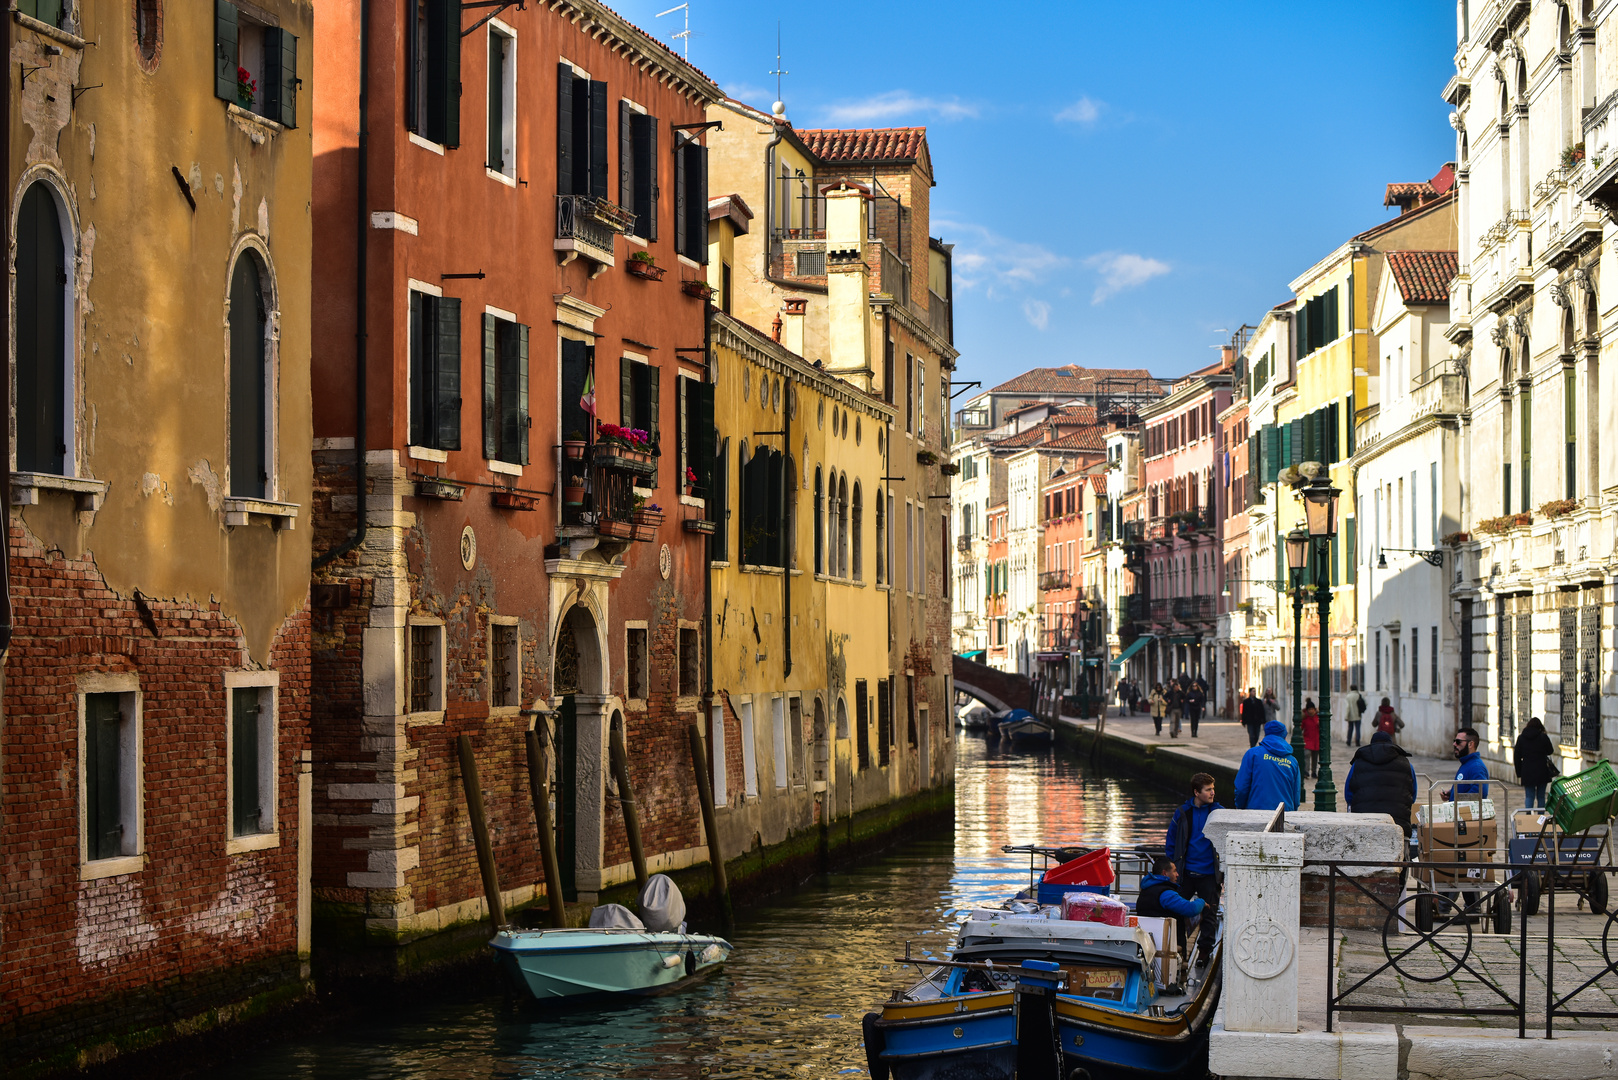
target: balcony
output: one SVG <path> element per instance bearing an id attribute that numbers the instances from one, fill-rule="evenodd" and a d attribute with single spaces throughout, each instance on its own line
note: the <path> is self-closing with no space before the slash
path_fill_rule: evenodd
<path id="1" fill-rule="evenodd" d="M 565 265 L 581 255 L 597 264 L 591 272 L 592 279 L 614 265 L 614 237 L 633 228 L 635 216 L 612 203 L 584 195 L 558 195 L 556 237 L 553 246 L 556 251 L 564 253 L 560 264 Z"/>
<path id="2" fill-rule="evenodd" d="M 971 553 L 973 544 L 973 536 L 969 534 L 962 534 L 956 538 L 956 549 L 958 553 L 965 555 Z"/>
<path id="3" fill-rule="evenodd" d="M 1585 157 L 1569 183 L 1580 199 L 1596 203 L 1609 213 L 1618 212 L 1618 97 L 1616 89 L 1589 112 L 1582 125 Z"/>
<path id="4" fill-rule="evenodd" d="M 1069 587 L 1070 579 L 1068 570 L 1058 570 L 1056 571 L 1047 571 L 1040 574 L 1038 584 L 1040 591 L 1048 591 L 1065 589 Z"/>
<path id="5" fill-rule="evenodd" d="M 1149 618 L 1152 623 L 1166 625 L 1170 622 L 1171 604 L 1167 598 L 1161 599 L 1152 599 L 1148 601 Z"/>
<path id="6" fill-rule="evenodd" d="M 1411 425 L 1432 418 L 1447 419 L 1458 417 L 1464 408 L 1464 386 L 1455 361 L 1446 361 L 1414 376 L 1409 392 L 1395 396 L 1384 393 L 1383 399 L 1365 419 L 1355 426 L 1355 444 L 1357 453 L 1367 450 L 1383 439 L 1393 436 Z"/>
<path id="7" fill-rule="evenodd" d="M 877 284 L 878 291 L 889 295 L 910 309 L 914 310 L 911 291 L 911 269 L 885 242 L 881 247 L 880 270 L 880 278 Z"/>
<path id="8" fill-rule="evenodd" d="M 929 289 L 928 298 L 928 316 L 930 326 L 934 333 L 953 345 L 951 314 L 951 302 Z"/>
<path id="9" fill-rule="evenodd" d="M 1173 613 L 1175 621 L 1185 624 L 1207 623 L 1214 621 L 1217 615 L 1217 608 L 1214 597 L 1209 595 L 1179 597 L 1173 598 Z"/>

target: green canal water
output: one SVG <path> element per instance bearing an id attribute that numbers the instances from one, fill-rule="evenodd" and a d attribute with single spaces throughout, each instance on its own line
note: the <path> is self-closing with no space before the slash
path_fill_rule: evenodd
<path id="1" fill-rule="evenodd" d="M 720 975 L 682 994 L 606 1008 L 561 1010 L 491 994 L 487 999 L 421 1003 L 330 1031 L 259 1047 L 228 1065 L 233 1080 L 461 1080 L 465 1078 L 707 1078 L 818 1078 L 866 1074 L 860 1015 L 914 977 L 914 970 L 893 962 L 910 941 L 913 956 L 947 951 L 961 910 L 976 901 L 1005 898 L 1028 883 L 1028 858 L 1001 853 L 1002 845 L 1034 842 L 1159 843 L 1178 799 L 1131 779 L 1100 777 L 1062 750 L 1017 751 L 959 732 L 955 827 L 847 870 L 809 881 L 789 894 L 738 912 L 733 956 Z"/>

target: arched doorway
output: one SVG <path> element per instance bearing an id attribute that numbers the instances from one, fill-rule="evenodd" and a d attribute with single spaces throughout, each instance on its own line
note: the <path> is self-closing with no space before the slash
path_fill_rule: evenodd
<path id="1" fill-rule="evenodd" d="M 68 448 L 71 438 L 68 389 L 68 255 L 57 200 L 49 184 L 42 181 L 32 184 L 23 197 L 16 220 L 15 307 L 15 387 L 16 460 L 18 469 L 61 475 L 70 473 Z"/>
<path id="2" fill-rule="evenodd" d="M 605 780 L 608 758 L 600 716 L 604 694 L 602 650 L 596 617 L 586 604 L 574 604 L 559 621 L 553 648 L 552 693 L 559 701 L 557 711 L 548 722 L 553 725 L 552 744 L 555 749 L 553 787 L 555 805 L 554 824 L 564 898 L 577 900 L 580 869 L 599 871 L 604 821 Z M 591 778 L 591 790 L 581 790 L 581 778 Z"/>

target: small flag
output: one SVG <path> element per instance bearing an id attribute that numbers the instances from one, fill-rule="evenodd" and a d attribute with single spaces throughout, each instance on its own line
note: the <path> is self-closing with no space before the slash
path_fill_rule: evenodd
<path id="1" fill-rule="evenodd" d="M 587 373 L 586 381 L 579 403 L 581 409 L 593 417 L 596 417 L 596 406 L 593 373 L 593 369 Z"/>

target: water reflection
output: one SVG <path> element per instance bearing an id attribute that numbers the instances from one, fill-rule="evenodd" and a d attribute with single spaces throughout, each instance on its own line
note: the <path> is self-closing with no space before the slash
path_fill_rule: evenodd
<path id="1" fill-rule="evenodd" d="M 445 1005 L 427 1004 L 331 1034 L 278 1043 L 230 1070 L 246 1080 L 292 1077 L 322 1080 L 509 1078 L 707 1078 L 820 1077 L 865 1073 L 859 1016 L 906 979 L 905 965 L 892 962 L 910 940 L 915 956 L 947 951 L 961 908 L 1011 894 L 1028 883 L 1027 857 L 1002 854 L 1002 844 L 1037 842 L 1159 842 L 1177 800 L 1134 781 L 1102 778 L 1058 751 L 1013 752 L 968 734 L 958 748 L 956 828 L 852 870 L 812 881 L 792 894 L 740 913 L 733 958 L 722 973 L 691 992 L 612 1008 L 556 1010 L 497 998 Z"/>

